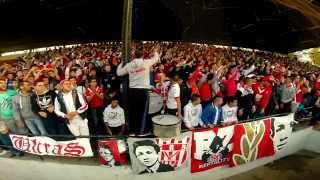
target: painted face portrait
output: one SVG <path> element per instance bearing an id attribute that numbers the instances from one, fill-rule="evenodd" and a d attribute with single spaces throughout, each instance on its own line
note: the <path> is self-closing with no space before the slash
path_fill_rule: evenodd
<path id="1" fill-rule="evenodd" d="M 150 146 L 140 146 L 136 148 L 135 154 L 140 163 L 148 167 L 150 167 L 154 165 L 158 160 L 159 156 L 154 147 Z"/>
<path id="2" fill-rule="evenodd" d="M 293 118 L 293 113 L 289 115 L 282 117 L 277 117 L 272 119 L 272 129 L 273 133 L 272 134 L 274 141 L 274 145 L 276 150 L 279 151 L 285 148 L 289 141 L 292 131 L 292 126 L 291 122 Z"/>
<path id="3" fill-rule="evenodd" d="M 109 149 L 105 148 L 101 148 L 103 147 L 99 148 L 99 152 L 102 158 L 107 162 L 109 162 L 113 160 L 114 159 L 112 153 Z"/>

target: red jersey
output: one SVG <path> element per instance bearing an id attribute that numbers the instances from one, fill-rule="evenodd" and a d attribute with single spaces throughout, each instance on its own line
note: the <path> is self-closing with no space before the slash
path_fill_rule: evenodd
<path id="1" fill-rule="evenodd" d="M 266 109 L 269 103 L 272 93 L 272 87 L 271 86 L 264 88 L 262 92 L 259 93 L 263 96 L 262 97 L 259 103 L 258 102 L 258 106 L 260 109 L 264 108 L 262 109 Z"/>
<path id="2" fill-rule="evenodd" d="M 315 83 L 315 88 L 316 90 L 320 90 L 320 79 L 317 79 Z"/>
<path id="3" fill-rule="evenodd" d="M 208 82 L 204 82 L 200 88 L 199 90 L 200 96 L 202 101 L 210 101 L 212 97 L 210 85 Z"/>
<path id="4" fill-rule="evenodd" d="M 237 88 L 237 81 L 236 79 L 239 73 L 239 72 L 238 68 L 235 72 L 233 72 L 229 79 L 228 79 L 224 81 L 224 84 L 226 88 L 226 96 L 232 97 L 236 96 Z"/>
<path id="5" fill-rule="evenodd" d="M 85 95 L 85 97 L 91 96 L 94 95 L 92 99 L 89 103 L 88 101 L 89 108 L 102 108 L 104 106 L 103 99 L 102 99 L 96 95 L 93 94 L 95 93 L 89 88 L 87 88 L 84 95 Z M 103 89 L 99 87 L 97 87 L 96 90 L 97 94 L 99 94 L 103 93 Z"/>

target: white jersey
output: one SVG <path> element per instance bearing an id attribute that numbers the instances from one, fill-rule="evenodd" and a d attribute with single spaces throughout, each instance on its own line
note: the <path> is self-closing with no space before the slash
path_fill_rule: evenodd
<path id="1" fill-rule="evenodd" d="M 141 59 L 143 58 L 133 59 L 133 60 L 122 67 L 122 63 L 118 66 L 117 73 L 118 76 L 122 76 L 128 74 L 129 74 L 129 86 L 130 88 L 149 89 L 151 88 L 150 83 L 150 69 L 152 65 L 159 61 L 159 53 L 156 52 L 152 58 L 148 59 Z"/>
<path id="2" fill-rule="evenodd" d="M 201 104 L 194 106 L 190 101 L 184 108 L 184 121 L 185 125 L 187 128 L 196 127 L 199 125 L 201 126 L 203 125 L 201 119 L 202 112 L 202 108 Z"/>
<path id="3" fill-rule="evenodd" d="M 237 113 L 238 107 L 229 107 L 229 105 L 227 104 L 223 106 L 222 109 L 223 113 L 223 117 L 224 121 L 222 122 L 236 122 L 238 121 L 237 117 Z"/>
<path id="4" fill-rule="evenodd" d="M 177 98 L 181 97 L 180 96 L 180 88 L 179 83 L 178 85 L 177 83 L 172 85 L 168 92 L 168 95 L 166 104 L 167 108 L 172 109 L 177 109 L 178 107 L 178 105 L 176 99 Z"/>

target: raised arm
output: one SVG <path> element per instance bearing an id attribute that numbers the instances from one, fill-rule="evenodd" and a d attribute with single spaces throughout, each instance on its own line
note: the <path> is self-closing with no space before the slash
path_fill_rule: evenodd
<path id="1" fill-rule="evenodd" d="M 145 63 L 146 63 L 150 66 L 154 65 L 155 64 L 160 61 L 160 56 L 158 52 L 156 51 L 155 50 L 153 57 L 149 58 L 150 59 L 145 59 Z"/>
<path id="2" fill-rule="evenodd" d="M 117 68 L 117 72 L 116 72 L 118 76 L 123 76 L 128 74 L 127 68 L 128 64 L 124 65 L 123 66 L 123 62 L 119 64 Z"/>

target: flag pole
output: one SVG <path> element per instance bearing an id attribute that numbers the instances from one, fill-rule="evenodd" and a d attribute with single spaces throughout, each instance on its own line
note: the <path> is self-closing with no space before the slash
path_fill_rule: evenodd
<path id="1" fill-rule="evenodd" d="M 132 6 L 133 0 L 124 0 L 123 12 L 122 23 L 122 38 L 121 36 L 122 42 L 122 53 L 121 58 L 124 65 L 129 61 L 130 55 L 131 38 L 132 32 Z M 129 116 L 128 106 L 129 100 L 128 94 L 129 86 L 129 81 L 128 76 L 124 76 L 122 80 L 122 93 L 123 107 L 125 111 L 125 114 L 126 122 L 128 122 Z"/>

